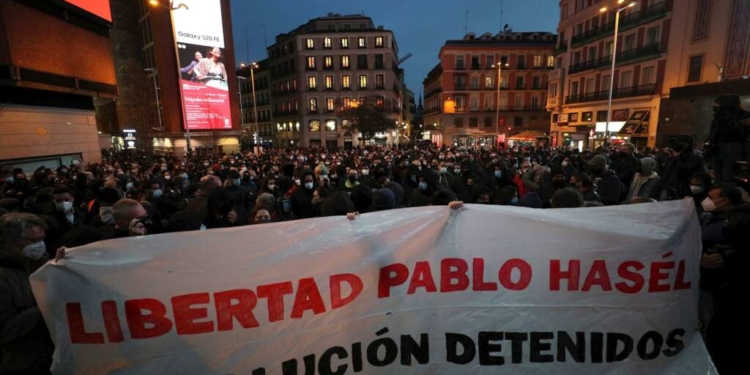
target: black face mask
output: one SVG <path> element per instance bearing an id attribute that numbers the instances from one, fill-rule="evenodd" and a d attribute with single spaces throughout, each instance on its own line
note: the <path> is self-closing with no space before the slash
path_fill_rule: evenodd
<path id="1" fill-rule="evenodd" d="M 353 175 L 349 175 L 348 177 L 348 181 L 351 183 L 355 183 L 357 180 L 357 176 Z"/>
<path id="2" fill-rule="evenodd" d="M 554 180 L 553 182 L 553 186 L 558 189 L 561 189 L 565 187 L 566 185 L 565 181 L 563 180 Z"/>
<path id="3" fill-rule="evenodd" d="M 251 176 L 244 176 L 243 179 L 244 182 L 249 182 L 251 178 L 249 177 Z"/>

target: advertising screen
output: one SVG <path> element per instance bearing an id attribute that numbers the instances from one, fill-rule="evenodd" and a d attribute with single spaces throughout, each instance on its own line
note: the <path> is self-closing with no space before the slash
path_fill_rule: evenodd
<path id="1" fill-rule="evenodd" d="M 175 6 L 172 15 L 175 31 L 180 70 L 180 89 L 185 123 L 185 127 L 191 130 L 203 130 L 232 129 L 232 124 L 228 85 L 228 72 L 223 62 L 225 47 L 220 0 L 180 0 Z"/>
<path id="2" fill-rule="evenodd" d="M 109 0 L 65 0 L 66 2 L 71 4 L 86 11 L 103 19 L 109 22 L 112 22 Z"/>

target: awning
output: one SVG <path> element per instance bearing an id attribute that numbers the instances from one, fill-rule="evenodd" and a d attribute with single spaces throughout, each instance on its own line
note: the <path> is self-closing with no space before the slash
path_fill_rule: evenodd
<path id="1" fill-rule="evenodd" d="M 650 117 L 650 109 L 644 109 L 642 110 L 635 110 L 628 120 L 626 121 L 624 126 L 621 128 L 617 134 L 621 136 L 640 136 L 644 134 L 648 136 L 648 124 Z M 645 125 L 645 132 L 644 129 L 644 123 Z"/>
<path id="2" fill-rule="evenodd" d="M 536 141 L 540 138 L 548 138 L 548 136 L 541 132 L 531 130 L 533 131 L 524 131 L 508 138 L 509 141 Z"/>

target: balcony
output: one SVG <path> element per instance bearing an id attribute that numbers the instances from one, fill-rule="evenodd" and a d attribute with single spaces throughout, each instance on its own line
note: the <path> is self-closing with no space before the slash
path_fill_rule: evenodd
<path id="1" fill-rule="evenodd" d="M 273 114 L 275 117 L 282 116 L 298 115 L 298 110 L 280 110 L 278 111 L 274 111 Z"/>
<path id="2" fill-rule="evenodd" d="M 458 84 L 458 83 L 454 85 L 454 90 L 457 91 L 462 91 L 466 90 L 466 84 Z"/>
<path id="3" fill-rule="evenodd" d="M 315 86 L 307 86 L 307 91 L 317 91 L 317 87 Z"/>
<path id="4" fill-rule="evenodd" d="M 357 67 L 357 69 L 362 70 L 367 70 L 368 68 L 368 67 L 365 63 L 364 65 L 362 64 L 358 64 Z"/>
<path id="5" fill-rule="evenodd" d="M 571 65 L 568 69 L 568 74 L 573 74 L 592 69 L 595 69 L 600 66 L 600 58 L 592 60 L 581 62 Z"/>
<path id="6" fill-rule="evenodd" d="M 334 108 L 326 108 L 325 113 L 333 113 L 335 112 Z"/>
<path id="7" fill-rule="evenodd" d="M 524 90 L 526 89 L 526 85 L 522 84 L 517 84 L 515 88 L 517 90 Z"/>
<path id="8" fill-rule="evenodd" d="M 334 87 L 330 86 L 332 87 L 326 87 L 325 86 L 324 91 L 334 91 Z"/>
<path id="9" fill-rule="evenodd" d="M 538 105 L 534 106 L 535 105 L 513 106 L 509 106 L 501 106 L 499 109 L 500 112 L 509 112 L 532 111 L 545 111 L 546 109 Z M 496 110 L 494 106 L 489 107 L 484 108 L 484 112 L 495 112 Z"/>
<path id="10" fill-rule="evenodd" d="M 536 85 L 532 85 L 530 88 L 532 90 L 546 90 L 548 89 L 548 85 L 544 84 L 540 84 Z"/>
<path id="11" fill-rule="evenodd" d="M 663 1 L 638 11 L 634 12 L 620 19 L 620 33 L 633 28 L 659 19 L 665 16 L 669 11 L 667 1 Z M 571 46 L 576 47 L 611 35 L 614 31 L 614 22 L 611 22 L 577 35 L 573 36 L 571 40 Z"/>
<path id="12" fill-rule="evenodd" d="M 457 64 L 455 68 L 455 70 L 466 70 L 465 65 L 461 64 Z"/>
<path id="13" fill-rule="evenodd" d="M 482 70 L 481 65 L 477 63 L 478 64 L 472 64 L 471 69 L 472 70 Z"/>
<path id="14" fill-rule="evenodd" d="M 351 89 L 351 87 L 349 86 L 342 86 L 341 89 L 343 91 L 350 91 Z"/>
<path id="15" fill-rule="evenodd" d="M 376 63 L 374 67 L 374 69 L 385 69 L 384 66 L 384 64 L 380 63 L 382 64 L 378 64 Z"/>
<path id="16" fill-rule="evenodd" d="M 613 91 L 613 99 L 641 96 L 652 95 L 656 94 L 656 85 L 652 84 L 648 85 L 645 85 L 621 88 L 618 88 Z M 597 92 L 566 96 L 565 104 L 570 104 L 587 102 L 608 100 L 609 96 L 609 91 L 601 91 Z"/>
<path id="17" fill-rule="evenodd" d="M 360 86 L 359 85 L 358 90 L 363 91 L 368 90 L 368 87 L 366 86 Z"/>
<path id="18" fill-rule="evenodd" d="M 662 54 L 661 43 L 653 43 L 641 47 L 619 52 L 617 56 L 617 66 L 621 65 L 650 59 L 657 58 Z M 571 74 L 582 72 L 588 70 L 600 68 L 607 68 L 611 66 L 611 56 L 606 56 L 601 58 L 587 61 L 572 65 L 568 69 L 568 73 Z"/>
<path id="19" fill-rule="evenodd" d="M 526 69 L 526 64 L 524 63 L 517 63 L 516 69 L 521 70 Z"/>
<path id="20" fill-rule="evenodd" d="M 441 113 L 443 112 L 441 108 L 437 108 L 438 107 L 434 108 L 428 108 L 424 110 L 424 114 L 426 115 L 430 114 Z"/>
<path id="21" fill-rule="evenodd" d="M 385 88 L 385 86 L 383 85 L 376 85 L 375 88 L 375 90 L 384 90 Z"/>
<path id="22" fill-rule="evenodd" d="M 428 98 L 429 98 L 442 92 L 442 90 L 441 88 L 437 88 L 435 89 L 434 89 L 425 93 L 425 99 Z"/>
<path id="23" fill-rule="evenodd" d="M 556 56 L 565 52 L 568 50 L 567 44 L 568 42 L 564 40 L 561 40 L 559 45 L 555 47 L 553 51 L 553 55 Z"/>
<path id="24" fill-rule="evenodd" d="M 470 88 L 468 88 L 472 91 L 477 91 L 482 90 L 481 86 L 479 85 L 470 85 Z"/>
<path id="25" fill-rule="evenodd" d="M 318 109 L 308 109 L 307 114 L 318 114 Z"/>
<path id="26" fill-rule="evenodd" d="M 331 66 L 324 66 L 323 70 L 327 71 L 331 71 L 335 69 L 334 68 L 331 64 Z"/>

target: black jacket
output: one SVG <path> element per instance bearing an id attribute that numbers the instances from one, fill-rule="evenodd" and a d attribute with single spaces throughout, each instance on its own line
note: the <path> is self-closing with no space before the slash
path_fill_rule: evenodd
<path id="1" fill-rule="evenodd" d="M 685 150 L 672 160 L 667 169 L 667 173 L 663 174 L 662 182 L 663 198 L 670 199 L 680 199 L 686 196 L 690 195 L 690 180 L 693 175 L 699 172 L 707 172 L 702 157 L 692 150 Z"/>
<path id="2" fill-rule="evenodd" d="M 613 170 L 607 170 L 598 176 L 597 189 L 599 195 L 601 199 L 602 204 L 606 206 L 619 204 L 623 186 L 620 180 Z"/>
<path id="3" fill-rule="evenodd" d="M 640 171 L 640 161 L 635 156 L 631 155 L 621 156 L 618 163 L 614 168 L 620 181 L 626 186 L 630 186 L 635 174 Z"/>
<path id="4" fill-rule="evenodd" d="M 315 217 L 315 212 L 313 208 L 312 200 L 314 191 L 314 189 L 309 190 L 303 187 L 299 187 L 290 197 L 292 211 L 297 219 L 303 219 Z"/>

